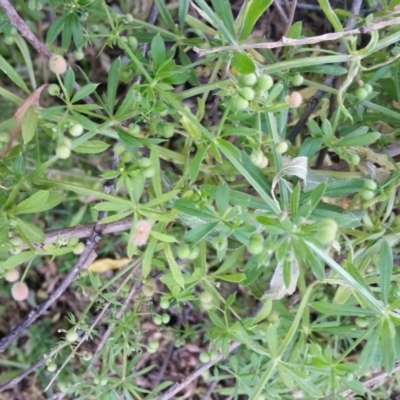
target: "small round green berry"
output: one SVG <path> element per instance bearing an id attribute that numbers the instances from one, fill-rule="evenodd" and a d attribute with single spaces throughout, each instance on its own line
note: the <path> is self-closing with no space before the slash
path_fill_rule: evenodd
<path id="1" fill-rule="evenodd" d="M 368 320 L 364 318 L 360 317 L 356 317 L 355 322 L 357 326 L 361 328 L 365 328 L 369 326 Z"/>
<path id="2" fill-rule="evenodd" d="M 129 36 L 128 39 L 128 44 L 131 49 L 132 51 L 133 49 L 133 51 L 137 49 L 138 45 L 138 41 L 137 41 L 136 37 L 132 36 Z"/>
<path id="3" fill-rule="evenodd" d="M 72 247 L 76 245 L 79 241 L 79 238 L 74 236 L 69 238 L 68 237 L 67 245 Z"/>
<path id="4" fill-rule="evenodd" d="M 160 302 L 160 307 L 163 309 L 168 309 L 170 306 L 170 302 L 168 298 L 163 297 Z"/>
<path id="5" fill-rule="evenodd" d="M 240 96 L 246 100 L 250 101 L 254 99 L 255 98 L 255 94 L 254 90 L 250 87 L 244 87 L 240 89 L 239 88 L 239 92 Z"/>
<path id="6" fill-rule="evenodd" d="M 77 255 L 78 255 L 82 254 L 85 248 L 85 244 L 81 242 L 79 242 L 75 245 L 74 245 L 73 249 L 73 253 Z"/>
<path id="7" fill-rule="evenodd" d="M 257 255 L 262 252 L 263 247 L 263 243 L 261 243 L 258 241 L 249 241 L 248 246 L 247 244 L 247 249 L 251 255 Z"/>
<path id="8" fill-rule="evenodd" d="M 361 196 L 363 200 L 368 201 L 373 199 L 375 195 L 374 191 L 373 191 L 366 189 L 361 192 Z"/>
<path id="9" fill-rule="evenodd" d="M 303 84 L 304 80 L 303 76 L 301 74 L 297 73 L 291 78 L 291 83 L 295 86 L 301 86 Z"/>
<path id="10" fill-rule="evenodd" d="M 177 256 L 181 259 L 183 260 L 188 258 L 190 254 L 191 251 L 189 246 L 186 244 L 181 244 L 177 249 Z"/>
<path id="11" fill-rule="evenodd" d="M 372 85 L 368 83 L 364 84 L 362 87 L 365 91 L 366 89 L 366 91 L 368 95 L 372 93 L 373 89 Z"/>
<path id="12" fill-rule="evenodd" d="M 356 166 L 357 164 L 358 166 L 360 162 L 360 158 L 358 154 L 351 154 L 349 160 L 350 164 Z"/>
<path id="13" fill-rule="evenodd" d="M 108 379 L 106 377 L 102 377 L 100 380 L 100 385 L 102 386 L 106 386 L 108 382 Z"/>
<path id="14" fill-rule="evenodd" d="M 199 360 L 203 363 L 208 363 L 210 361 L 210 357 L 208 353 L 204 351 L 202 351 L 199 356 Z"/>
<path id="15" fill-rule="evenodd" d="M 6 45 L 10 45 L 14 44 L 15 41 L 13 37 L 11 36 L 5 36 L 3 37 L 3 41 Z"/>
<path id="16" fill-rule="evenodd" d="M 73 125 L 72 126 L 69 130 L 70 135 L 74 137 L 80 137 L 78 136 L 82 135 L 84 129 L 82 125 L 78 123 L 77 123 Z"/>
<path id="17" fill-rule="evenodd" d="M 169 123 L 162 123 L 161 126 L 160 133 L 163 137 L 168 138 L 172 137 L 175 131 L 175 128 L 173 124 Z"/>
<path id="18" fill-rule="evenodd" d="M 170 315 L 165 313 L 162 316 L 162 321 L 164 324 L 168 324 L 170 321 Z"/>
<path id="19" fill-rule="evenodd" d="M 138 165 L 142 168 L 146 168 L 152 165 L 152 161 L 148 158 L 146 157 L 144 157 L 139 160 Z"/>
<path id="20" fill-rule="evenodd" d="M 154 167 L 150 166 L 150 167 L 144 169 L 142 172 L 144 178 L 150 178 L 154 177 L 156 171 Z"/>
<path id="21" fill-rule="evenodd" d="M 129 151 L 125 151 L 120 157 L 123 162 L 125 163 L 129 163 L 133 160 L 133 156 L 132 155 Z"/>
<path id="22" fill-rule="evenodd" d="M 191 249 L 188 257 L 186 257 L 190 260 L 194 260 L 198 258 L 196 257 L 198 257 L 200 252 L 198 247 L 195 247 Z"/>
<path id="23" fill-rule="evenodd" d="M 233 103 L 236 110 L 241 111 L 247 110 L 249 107 L 249 101 L 240 96 L 235 96 L 234 101 L 234 103 Z"/>
<path id="24" fill-rule="evenodd" d="M 69 385 L 65 382 L 59 382 L 58 384 L 58 388 L 60 392 L 64 393 L 68 392 Z"/>
<path id="25" fill-rule="evenodd" d="M 82 358 L 86 361 L 90 361 L 92 359 L 93 355 L 93 353 L 89 351 L 84 351 L 82 354 Z"/>
<path id="26" fill-rule="evenodd" d="M 355 94 L 358 100 L 362 100 L 366 98 L 368 95 L 368 93 L 366 89 L 362 87 L 356 90 Z"/>
<path id="27" fill-rule="evenodd" d="M 67 159 L 69 158 L 71 154 L 71 148 L 64 144 L 61 144 L 56 147 L 56 155 L 61 159 Z"/>
<path id="28" fill-rule="evenodd" d="M 29 10 L 34 11 L 36 10 L 36 0 L 29 0 L 27 4 L 27 5 L 29 9 Z"/>
<path id="29" fill-rule="evenodd" d="M 318 224 L 318 228 L 317 235 L 318 240 L 323 244 L 328 244 L 332 242 L 336 237 L 337 232 L 338 230 L 338 226 L 335 220 L 326 218 L 328 219 L 326 219 L 321 220 Z"/>
<path id="30" fill-rule="evenodd" d="M 120 156 L 126 151 L 126 147 L 121 143 L 116 143 L 118 144 L 114 145 L 114 152 L 115 154 Z"/>
<path id="31" fill-rule="evenodd" d="M 48 363 L 46 369 L 47 367 L 47 371 L 51 372 L 55 372 L 57 369 L 57 365 L 56 363 L 52 361 L 53 362 Z"/>
<path id="32" fill-rule="evenodd" d="M 60 94 L 60 89 L 59 85 L 55 84 L 50 84 L 47 89 L 50 96 L 56 96 Z"/>
<path id="33" fill-rule="evenodd" d="M 244 85 L 249 86 L 254 86 L 257 82 L 257 75 L 254 73 L 249 73 L 251 74 L 246 74 L 241 76 L 241 79 Z"/>
<path id="34" fill-rule="evenodd" d="M 21 237 L 17 236 L 10 238 L 9 243 L 13 246 L 18 247 L 16 246 L 21 246 L 23 243 L 23 241 Z"/>
<path id="35" fill-rule="evenodd" d="M 163 321 L 163 318 L 161 316 L 157 315 L 156 314 L 153 318 L 153 322 L 157 325 L 162 325 Z"/>
<path id="36" fill-rule="evenodd" d="M 213 300 L 213 296 L 211 292 L 205 291 L 199 295 L 199 298 L 200 302 L 204 304 L 208 304 L 212 302 Z"/>
<path id="37" fill-rule="evenodd" d="M 133 136 L 137 136 L 140 132 L 140 126 L 137 124 L 130 124 L 128 128 L 128 133 Z"/>
<path id="38" fill-rule="evenodd" d="M 269 75 L 261 75 L 258 79 L 256 85 L 256 89 L 260 91 L 266 91 L 270 89 L 273 85 L 274 83 L 273 78 Z"/>
<path id="39" fill-rule="evenodd" d="M 146 284 L 142 286 L 142 293 L 147 297 L 152 297 L 156 291 L 156 287 L 155 289 L 154 285 L 148 284 Z"/>
<path id="40" fill-rule="evenodd" d="M 217 360 L 218 354 L 219 353 L 215 350 L 210 350 L 209 354 L 211 362 L 212 360 L 213 362 L 216 358 Z"/>
<path id="41" fill-rule="evenodd" d="M 74 51 L 73 55 L 74 55 L 75 60 L 79 61 L 83 60 L 84 56 L 84 52 L 80 49 L 79 49 L 75 51 Z"/>
<path id="42" fill-rule="evenodd" d="M 287 151 L 289 147 L 287 142 L 283 141 L 278 143 L 277 143 L 275 148 L 277 153 L 279 154 L 283 154 Z"/>
<path id="43" fill-rule="evenodd" d="M 154 351 L 155 352 L 159 347 L 159 341 L 155 339 L 153 339 L 149 341 L 148 346 L 148 350 L 152 350 L 150 352 Z"/>
<path id="44" fill-rule="evenodd" d="M 375 191 L 377 187 L 377 186 L 376 182 L 372 180 L 366 179 L 364 182 L 364 189 L 372 191 Z"/>
<path id="45" fill-rule="evenodd" d="M 65 338 L 66 338 L 66 341 L 70 343 L 74 343 L 74 342 L 78 341 L 79 337 L 78 333 L 76 331 L 70 330 L 72 331 L 68 331 Z"/>

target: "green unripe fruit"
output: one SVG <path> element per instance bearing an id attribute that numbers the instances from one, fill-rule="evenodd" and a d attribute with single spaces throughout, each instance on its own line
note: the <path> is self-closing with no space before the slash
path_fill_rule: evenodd
<path id="1" fill-rule="evenodd" d="M 163 137 L 168 138 L 172 137 L 174 133 L 175 129 L 173 124 L 169 123 L 163 123 L 160 128 L 160 133 Z"/>
<path id="2" fill-rule="evenodd" d="M 36 10 L 36 0 L 29 0 L 27 5 L 29 9 L 29 10 L 34 11 Z"/>
<path id="3" fill-rule="evenodd" d="M 269 75 L 261 75 L 258 79 L 256 85 L 256 90 L 261 91 L 265 91 L 271 89 L 272 85 L 273 87 L 274 82 L 271 76 Z"/>
<path id="4" fill-rule="evenodd" d="M 372 85 L 367 83 L 362 86 L 362 87 L 365 91 L 366 89 L 366 91 L 368 95 L 372 93 L 373 89 Z"/>
<path id="5" fill-rule="evenodd" d="M 108 382 L 108 379 L 105 377 L 104 377 L 100 379 L 100 385 L 102 386 L 106 386 Z"/>
<path id="6" fill-rule="evenodd" d="M 151 339 L 153 340 L 150 340 L 148 344 L 148 348 L 152 350 L 157 350 L 159 347 L 159 341 L 155 339 Z"/>
<path id="7" fill-rule="evenodd" d="M 57 364 L 54 362 L 49 362 L 51 363 L 47 364 L 47 371 L 51 372 L 55 372 L 57 369 Z"/>
<path id="8" fill-rule="evenodd" d="M 138 42 L 136 38 L 137 37 L 132 36 L 129 36 L 128 39 L 128 44 L 131 49 L 132 50 L 136 50 L 138 46 Z"/>
<path id="9" fill-rule="evenodd" d="M 114 153 L 117 155 L 122 155 L 126 150 L 125 146 L 121 143 L 117 143 L 114 147 Z"/>
<path id="10" fill-rule="evenodd" d="M 149 158 L 145 157 L 144 157 L 139 160 L 138 165 L 142 168 L 146 168 L 152 166 L 152 162 Z"/>
<path id="11" fill-rule="evenodd" d="M 203 351 L 204 352 L 201 352 L 199 356 L 199 360 L 203 363 L 208 363 L 210 361 L 210 357 L 208 353 Z"/>
<path id="12" fill-rule="evenodd" d="M 61 144 L 65 145 L 66 146 L 70 149 L 71 149 L 72 145 L 72 141 L 68 138 L 64 137 L 62 140 Z"/>
<path id="13" fill-rule="evenodd" d="M 84 351 L 82 354 L 82 358 L 86 361 L 90 361 L 92 359 L 93 355 L 93 353 L 89 351 Z"/>
<path id="14" fill-rule="evenodd" d="M 56 147 L 56 155 L 61 159 L 65 159 L 69 158 L 71 154 L 71 148 L 64 144 L 61 144 Z"/>
<path id="15" fill-rule="evenodd" d="M 22 249 L 22 248 L 17 246 L 15 247 L 14 247 L 10 249 L 10 253 L 14 255 L 21 253 Z"/>
<path id="16" fill-rule="evenodd" d="M 337 232 L 338 230 L 338 226 L 336 222 L 332 219 L 322 219 L 318 224 L 317 237 L 320 242 L 324 244 L 328 244 L 332 242 L 336 237 Z"/>
<path id="17" fill-rule="evenodd" d="M 94 23 L 91 27 L 92 32 L 93 32 L 95 33 L 99 31 L 99 26 L 95 24 Z"/>
<path id="18" fill-rule="evenodd" d="M 281 154 L 285 153 L 288 149 L 288 143 L 284 141 L 277 143 L 275 148 L 277 153 L 280 154 Z"/>
<path id="19" fill-rule="evenodd" d="M 18 247 L 16 246 L 21 246 L 23 243 L 23 241 L 21 237 L 18 236 L 10 238 L 9 243 L 13 246 Z"/>
<path id="20" fill-rule="evenodd" d="M 359 164 L 360 162 L 360 156 L 359 158 L 358 154 L 351 154 L 350 158 L 349 160 L 350 164 L 355 166 Z"/>
<path id="21" fill-rule="evenodd" d="M 146 284 L 142 286 L 142 293 L 147 297 L 152 297 L 156 291 L 156 287 L 155 289 L 154 285 L 148 284 Z"/>
<path id="22" fill-rule="evenodd" d="M 194 260 L 197 259 L 198 255 L 199 257 L 199 252 L 200 252 L 198 247 L 193 247 L 195 248 L 192 248 L 188 257 L 186 257 L 190 260 Z"/>
<path id="23" fill-rule="evenodd" d="M 150 178 L 154 177 L 155 173 L 156 172 L 154 167 L 151 166 L 147 168 L 142 171 L 142 173 L 145 179 L 146 178 Z"/>
<path id="24" fill-rule="evenodd" d="M 247 110 L 249 107 L 249 101 L 240 96 L 235 96 L 234 101 L 233 99 L 233 104 L 236 110 L 240 111 Z"/>
<path id="25" fill-rule="evenodd" d="M 84 130 L 82 125 L 78 123 L 76 124 L 74 124 L 69 130 L 70 135 L 74 137 L 80 137 L 78 136 L 82 135 L 83 131 Z"/>
<path id="26" fill-rule="evenodd" d="M 123 162 L 125 163 L 129 163 L 131 162 L 133 158 L 131 153 L 129 151 L 125 151 L 120 157 Z"/>
<path id="27" fill-rule="evenodd" d="M 56 84 L 50 84 L 47 89 L 50 96 L 55 96 L 59 95 L 60 91 L 60 87 Z"/>
<path id="28" fill-rule="evenodd" d="M 257 77 L 255 73 L 251 73 L 249 74 L 243 75 L 242 74 L 241 79 L 244 85 L 248 86 L 252 86 L 256 84 L 257 82 Z"/>
<path id="29" fill-rule="evenodd" d="M 247 249 L 251 255 L 257 255 L 262 252 L 263 247 L 263 243 L 261 243 L 258 241 L 249 241 L 248 246 L 247 244 Z"/>
<path id="30" fill-rule="evenodd" d="M 69 343 L 73 343 L 77 341 L 79 339 L 79 335 L 74 331 L 68 331 L 66 335 L 66 339 Z"/>
<path id="31" fill-rule="evenodd" d="M 74 52 L 74 56 L 75 60 L 79 61 L 83 59 L 84 58 L 84 54 L 82 50 L 80 49 L 75 51 Z"/>
<path id="32" fill-rule="evenodd" d="M 253 233 L 252 235 L 251 233 L 249 240 L 255 242 L 263 243 L 264 239 L 263 235 L 259 233 Z"/>
<path id="33" fill-rule="evenodd" d="M 164 324 L 168 324 L 170 321 L 170 316 L 169 314 L 165 314 L 165 312 L 162 316 L 162 321 Z"/>
<path id="34" fill-rule="evenodd" d="M 268 99 L 268 103 L 271 103 L 279 96 L 283 89 L 284 88 L 282 83 L 280 82 L 278 82 L 274 84 L 269 93 Z"/>
<path id="35" fill-rule="evenodd" d="M 3 42 L 7 45 L 12 45 L 15 41 L 13 37 L 11 36 L 4 36 L 3 38 Z"/>
<path id="36" fill-rule="evenodd" d="M 214 361 L 212 360 L 215 360 L 218 356 L 218 352 L 216 350 L 212 350 L 209 352 L 210 360 Z"/>
<path id="37" fill-rule="evenodd" d="M 355 94 L 358 100 L 362 100 L 366 98 L 368 95 L 368 93 L 366 89 L 362 87 L 356 90 Z"/>
<path id="38" fill-rule="evenodd" d="M 181 244 L 177 249 L 177 256 L 181 259 L 183 260 L 188 258 L 189 257 L 191 252 L 190 247 L 186 244 Z"/>
<path id="39" fill-rule="evenodd" d="M 59 382 L 58 384 L 58 388 L 62 393 L 66 393 L 68 390 L 69 385 L 67 383 L 63 382 Z"/>
<path id="40" fill-rule="evenodd" d="M 227 239 L 225 238 L 221 238 L 217 237 L 213 242 L 213 244 L 215 248 L 217 251 L 221 251 L 227 248 Z"/>
<path id="41" fill-rule="evenodd" d="M 240 96 L 246 100 L 250 101 L 254 99 L 255 98 L 255 94 L 254 90 L 250 87 L 244 87 L 239 90 L 239 92 Z"/>
<path id="42" fill-rule="evenodd" d="M 295 86 L 299 86 L 303 84 L 304 80 L 303 76 L 301 74 L 297 73 L 291 79 L 292 84 Z"/>
<path id="43" fill-rule="evenodd" d="M 73 253 L 77 255 L 78 255 L 82 254 L 85 248 L 85 244 L 81 242 L 79 242 L 74 246 L 73 251 Z"/>
<path id="44" fill-rule="evenodd" d="M 360 327 L 361 328 L 365 328 L 369 326 L 368 320 L 364 318 L 360 317 L 356 317 L 355 321 L 356 325 Z"/>
<path id="45" fill-rule="evenodd" d="M 140 132 L 140 126 L 137 124 L 130 124 L 128 128 L 128 133 L 133 136 L 135 136 L 139 134 Z"/>
<path id="46" fill-rule="evenodd" d="M 78 237 L 70 237 L 67 242 L 68 246 L 72 246 L 71 247 L 76 245 L 79 241 Z"/>
<path id="47" fill-rule="evenodd" d="M 162 298 L 160 302 L 160 307 L 163 309 L 168 309 L 170 306 L 170 301 L 166 298 Z"/>
<path id="48" fill-rule="evenodd" d="M 200 299 L 201 303 L 206 304 L 211 303 L 213 299 L 213 296 L 211 292 L 205 291 L 199 295 L 199 301 Z"/>
<path id="49" fill-rule="evenodd" d="M 368 201 L 373 199 L 375 195 L 374 191 L 373 191 L 366 189 L 361 192 L 361 196 L 363 200 Z"/>
<path id="50" fill-rule="evenodd" d="M 376 182 L 375 182 L 371 180 L 368 179 L 364 181 L 364 189 L 372 191 L 375 191 L 377 187 L 377 186 Z"/>
<path id="51" fill-rule="evenodd" d="M 153 322 L 157 325 L 161 325 L 163 322 L 163 318 L 161 316 L 157 315 L 156 314 L 153 318 Z"/>

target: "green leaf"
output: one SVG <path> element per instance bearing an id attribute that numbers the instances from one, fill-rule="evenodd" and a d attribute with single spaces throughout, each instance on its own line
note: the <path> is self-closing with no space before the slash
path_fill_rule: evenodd
<path id="1" fill-rule="evenodd" d="M 185 24 L 186 18 L 188 12 L 190 1 L 191 0 L 181 0 L 179 1 L 178 14 L 179 28 L 182 33 L 184 25 Z"/>
<path id="2" fill-rule="evenodd" d="M 177 241 L 177 239 L 173 236 L 169 235 L 159 232 L 155 231 L 151 231 L 150 234 L 153 237 L 162 242 L 171 243 L 176 243 Z"/>
<path id="3" fill-rule="evenodd" d="M 40 243 L 44 241 L 46 237 L 45 233 L 39 228 L 32 224 L 27 222 L 20 219 L 16 219 L 17 223 L 17 225 L 23 235 L 32 242 Z"/>
<path id="4" fill-rule="evenodd" d="M 104 152 L 109 146 L 108 144 L 102 141 L 98 140 L 89 140 L 91 141 L 87 141 L 81 145 L 80 145 L 73 149 L 74 152 L 82 154 L 96 154 Z"/>
<path id="5" fill-rule="evenodd" d="M 13 215 L 43 212 L 53 208 L 59 204 L 63 200 L 63 195 L 57 193 L 53 193 L 44 190 L 40 190 L 28 198 L 17 205 L 13 211 Z"/>
<path id="6" fill-rule="evenodd" d="M 290 28 L 286 36 L 289 38 L 295 39 L 299 39 L 301 35 L 302 29 L 302 21 L 297 21 L 299 22 L 295 22 Z"/>
<path id="7" fill-rule="evenodd" d="M 318 2 L 324 13 L 336 32 L 340 32 L 343 31 L 343 27 L 339 19 L 333 10 L 332 9 L 329 0 L 318 0 Z"/>
<path id="8" fill-rule="evenodd" d="M 334 304 L 325 302 L 311 302 L 311 307 L 320 312 L 327 315 L 348 316 L 375 316 L 376 312 L 372 310 L 368 310 L 353 306 L 347 305 Z"/>
<path id="9" fill-rule="evenodd" d="M 193 201 L 183 199 L 179 199 L 174 203 L 174 207 L 179 211 L 187 215 L 196 217 L 201 218 L 208 219 L 210 218 L 215 220 L 216 216 L 211 210 L 204 208 L 199 209 L 195 207 L 195 203 L 191 202 Z"/>
<path id="10" fill-rule="evenodd" d="M 143 278 L 144 278 L 148 277 L 151 271 L 153 260 L 154 253 L 157 245 L 157 241 L 158 240 L 153 237 L 151 237 L 148 242 L 143 258 L 142 265 L 142 272 Z"/>
<path id="11" fill-rule="evenodd" d="M 175 32 L 176 28 L 173 20 L 164 0 L 154 0 L 155 3 L 157 7 L 157 10 L 159 14 L 168 27 L 171 32 Z M 181 2 L 180 0 L 179 3 Z"/>
<path id="12" fill-rule="evenodd" d="M 267 193 L 270 190 L 269 183 L 262 171 L 253 164 L 247 155 L 239 150 L 231 143 L 222 139 L 217 139 L 216 143 L 221 152 L 223 153 L 236 168 L 248 181 L 258 193 L 275 214 L 280 215 L 280 210 L 278 206 Z"/>
<path id="13" fill-rule="evenodd" d="M 226 185 L 219 185 L 216 191 L 215 197 L 216 205 L 218 210 L 222 215 L 226 211 L 229 204 L 229 191 Z"/>
<path id="14" fill-rule="evenodd" d="M 218 224 L 218 222 L 215 222 L 211 223 L 203 224 L 192 229 L 185 235 L 185 241 L 186 241 L 192 245 L 194 245 L 207 236 Z"/>
<path id="15" fill-rule="evenodd" d="M 0 55 L 0 70 L 2 70 L 12 81 L 13 82 L 26 93 L 28 94 L 29 90 L 17 71 Z"/>
<path id="16" fill-rule="evenodd" d="M 34 69 L 31 55 L 28 47 L 26 42 L 22 36 L 18 35 L 17 35 L 15 36 L 14 37 L 15 43 L 17 44 L 20 51 L 23 57 L 26 67 L 31 83 L 32 88 L 35 89 L 37 88 L 35 76 L 36 72 Z"/>
<path id="17" fill-rule="evenodd" d="M 323 142 L 323 138 L 315 138 L 307 137 L 303 142 L 299 152 L 299 156 L 304 156 L 310 158 L 314 156 L 320 149 Z"/>
<path id="18" fill-rule="evenodd" d="M 381 334 L 379 346 L 381 353 L 382 359 L 382 363 L 384 368 L 387 373 L 391 373 L 394 367 L 396 354 L 395 348 L 394 341 L 395 328 L 392 322 L 386 317 L 382 322 Z"/>
<path id="19" fill-rule="evenodd" d="M 378 132 L 371 132 L 364 135 L 352 137 L 348 137 L 351 135 L 346 136 L 345 138 L 341 139 L 335 143 L 334 142 L 334 146 L 367 146 L 377 141 L 381 136 L 382 135 Z"/>
<path id="20" fill-rule="evenodd" d="M 163 39 L 160 34 L 156 34 L 158 35 L 155 35 L 151 43 L 150 55 L 157 69 L 164 62 L 166 58 L 166 52 L 165 45 Z"/>
<path id="21" fill-rule="evenodd" d="M 50 27 L 47 32 L 46 43 L 47 44 L 51 43 L 55 40 L 56 40 L 59 34 L 62 30 L 68 16 L 69 15 L 65 14 L 54 20 L 50 26 Z"/>
<path id="22" fill-rule="evenodd" d="M 230 1 L 228 0 L 211 0 L 216 16 L 221 19 L 225 26 L 233 37 L 235 37 L 235 31 L 234 20 Z"/>
<path id="23" fill-rule="evenodd" d="M 74 89 L 75 78 L 75 74 L 72 68 L 68 68 L 68 69 L 64 77 L 64 86 L 69 97 L 71 97 Z"/>
<path id="24" fill-rule="evenodd" d="M 242 281 L 246 279 L 246 275 L 243 273 L 235 273 L 237 274 L 221 275 L 213 275 L 213 278 L 229 282 L 236 283 L 242 282 Z"/>
<path id="25" fill-rule="evenodd" d="M 75 17 L 73 14 L 68 14 L 65 21 L 62 31 L 62 47 L 66 50 L 68 49 L 70 45 L 73 32 L 73 21 Z"/>
<path id="26" fill-rule="evenodd" d="M 389 293 L 392 276 L 393 268 L 393 255 L 391 247 L 386 240 L 382 240 L 380 248 L 380 252 L 379 254 L 380 260 L 379 264 L 380 268 L 380 279 L 381 299 L 385 304 L 389 304 Z"/>
<path id="27" fill-rule="evenodd" d="M 33 138 L 37 128 L 38 124 L 38 114 L 36 110 L 36 107 L 32 105 L 27 110 L 22 120 L 21 129 L 23 139 L 25 144 L 29 143 Z"/>
<path id="28" fill-rule="evenodd" d="M 13 269 L 21 264 L 26 262 L 30 260 L 31 258 L 35 256 L 35 252 L 31 251 L 25 251 L 18 254 L 14 255 L 13 255 L 6 260 L 2 265 L 5 270 Z"/>
<path id="29" fill-rule="evenodd" d="M 172 274 L 173 278 L 177 285 L 184 289 L 185 284 L 183 275 L 178 265 L 175 260 L 170 247 L 168 243 L 164 243 L 164 249 L 166 258 Z"/>
<path id="30" fill-rule="evenodd" d="M 190 162 L 188 166 L 189 180 L 190 178 L 191 183 L 194 183 L 196 180 L 200 170 L 202 162 L 207 151 L 207 150 L 206 146 L 198 151 L 194 157 Z"/>
<path id="31" fill-rule="evenodd" d="M 359 372 L 360 376 L 361 376 L 370 371 L 371 367 L 377 358 L 377 354 L 379 347 L 379 342 L 381 335 L 381 331 L 380 327 L 374 327 L 376 326 L 370 328 L 369 333 L 366 337 L 367 340 L 361 352 L 358 363 L 359 367 Z"/>
<path id="32" fill-rule="evenodd" d="M 90 84 L 87 84 L 82 87 L 76 92 L 71 101 L 72 103 L 76 102 L 85 98 L 94 92 L 96 89 L 98 85 L 99 84 L 88 83 Z"/>
<path id="33" fill-rule="evenodd" d="M 240 40 L 244 40 L 252 33 L 254 26 L 258 20 L 262 15 L 270 6 L 274 0 L 250 0 L 245 2 L 244 3 L 239 14 L 238 20 L 240 23 L 238 30 L 240 33 Z"/>
<path id="34" fill-rule="evenodd" d="M 232 59 L 231 64 L 233 68 L 237 70 L 240 74 L 249 74 L 255 72 L 255 66 L 254 62 L 251 58 L 247 53 L 243 52 L 236 51 L 233 56 Z"/>
<path id="35" fill-rule="evenodd" d="M 79 19 L 76 15 L 74 15 L 70 17 L 69 22 L 71 24 L 72 32 L 74 43 L 77 48 L 81 48 L 83 46 L 84 42 L 83 31 L 82 26 Z"/>
<path id="36" fill-rule="evenodd" d="M 112 115 L 114 111 L 114 108 L 116 104 L 116 97 L 118 86 L 120 70 L 121 62 L 120 58 L 116 58 L 112 63 L 108 74 L 107 91 L 107 100 L 106 104 L 109 112 Z"/>

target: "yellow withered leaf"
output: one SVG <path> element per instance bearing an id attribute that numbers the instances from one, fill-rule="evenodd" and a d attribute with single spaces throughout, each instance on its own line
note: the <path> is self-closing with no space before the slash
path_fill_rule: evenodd
<path id="1" fill-rule="evenodd" d="M 119 269 L 127 265 L 131 260 L 127 258 L 120 259 L 114 260 L 116 259 L 105 258 L 104 259 L 100 259 L 91 264 L 88 269 L 93 272 L 100 273 L 115 269 Z"/>

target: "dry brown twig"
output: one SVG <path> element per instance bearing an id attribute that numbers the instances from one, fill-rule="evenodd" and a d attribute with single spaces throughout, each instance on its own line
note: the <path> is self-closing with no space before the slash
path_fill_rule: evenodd
<path id="1" fill-rule="evenodd" d="M 216 47 L 211 49 L 201 49 L 197 47 L 193 47 L 193 50 L 201 57 L 209 54 L 218 53 L 224 51 L 230 51 L 252 49 L 271 49 L 281 47 L 294 46 L 309 45 L 329 41 L 333 41 L 347 36 L 363 34 L 382 29 L 395 25 L 400 24 L 400 17 L 385 21 L 381 21 L 354 29 L 347 30 L 347 31 L 331 33 L 313 37 L 300 39 L 293 39 L 285 37 L 280 40 L 275 42 L 263 43 L 244 44 L 227 46 Z"/>

